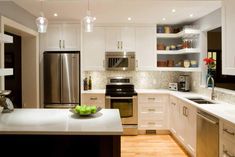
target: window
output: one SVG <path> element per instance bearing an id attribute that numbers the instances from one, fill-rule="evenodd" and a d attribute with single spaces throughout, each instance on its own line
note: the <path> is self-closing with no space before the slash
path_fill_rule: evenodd
<path id="1" fill-rule="evenodd" d="M 223 75 L 222 72 L 222 42 L 221 35 L 222 35 L 221 31 L 221 27 L 218 28 L 213 30 L 212 30 L 207 33 L 208 41 L 208 48 L 207 57 L 214 58 L 212 59 L 216 60 L 216 65 L 213 69 L 212 74 L 215 80 L 215 86 L 218 87 L 233 90 L 235 90 L 235 76 Z"/>

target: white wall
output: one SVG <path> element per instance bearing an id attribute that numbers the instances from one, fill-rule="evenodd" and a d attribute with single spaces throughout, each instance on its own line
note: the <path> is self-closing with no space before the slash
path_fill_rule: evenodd
<path id="1" fill-rule="evenodd" d="M 199 76 L 203 77 L 199 80 L 201 80 L 201 83 L 199 84 L 205 85 L 206 83 L 206 77 L 205 77 L 207 72 L 206 70 L 206 66 L 204 65 L 203 58 L 205 58 L 207 55 L 207 49 L 208 51 L 207 42 L 207 31 L 209 31 L 222 26 L 222 22 L 221 15 L 222 17 L 222 12 L 221 8 L 220 8 L 209 14 L 205 16 L 194 22 L 194 26 L 195 24 L 202 32 L 200 36 L 200 43 L 199 43 L 201 48 L 202 54 L 201 52 L 201 57 L 200 61 L 202 69 L 202 75 Z"/>
<path id="2" fill-rule="evenodd" d="M 37 28 L 35 22 L 36 17 L 31 14 L 22 8 L 17 5 L 13 2 L 7 1 L 4 1 L 0 2 L 0 15 L 4 16 L 15 21 L 28 27 L 34 30 L 38 29 Z"/>

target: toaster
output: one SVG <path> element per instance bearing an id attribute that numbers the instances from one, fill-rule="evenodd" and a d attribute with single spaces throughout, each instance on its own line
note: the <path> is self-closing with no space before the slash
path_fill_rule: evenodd
<path id="1" fill-rule="evenodd" d="M 178 83 L 169 83 L 169 90 L 176 91 L 178 91 Z"/>

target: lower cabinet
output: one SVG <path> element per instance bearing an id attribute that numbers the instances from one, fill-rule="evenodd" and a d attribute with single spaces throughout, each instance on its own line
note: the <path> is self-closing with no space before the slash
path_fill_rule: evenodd
<path id="1" fill-rule="evenodd" d="M 191 105 L 184 101 L 173 96 L 170 97 L 169 110 L 169 122 L 170 120 L 169 126 L 170 130 L 175 137 L 180 141 L 192 156 L 196 156 L 196 115 L 197 109 Z"/>
<path id="2" fill-rule="evenodd" d="M 235 157 L 235 125 L 233 125 L 227 122 L 221 121 L 220 122 L 220 152 L 220 157 Z"/>
<path id="3" fill-rule="evenodd" d="M 87 93 L 83 93 L 81 96 L 81 104 L 90 105 L 94 105 L 98 107 L 105 108 L 105 94 L 95 94 L 91 93 L 93 94 Z"/>
<path id="4" fill-rule="evenodd" d="M 169 96 L 165 94 L 138 94 L 138 129 L 141 130 L 164 130 L 168 129 L 168 106 Z"/>

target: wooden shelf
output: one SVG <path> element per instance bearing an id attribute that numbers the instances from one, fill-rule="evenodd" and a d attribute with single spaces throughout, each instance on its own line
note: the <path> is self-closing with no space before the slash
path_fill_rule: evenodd
<path id="1" fill-rule="evenodd" d="M 9 43 L 13 43 L 13 37 L 2 33 L 0 33 L 0 42 Z"/>
<path id="2" fill-rule="evenodd" d="M 8 76 L 13 75 L 13 69 L 12 68 L 8 68 L 4 69 L 5 68 L 0 68 L 0 76 Z"/>
<path id="3" fill-rule="evenodd" d="M 198 35 L 200 34 L 200 30 L 190 29 L 185 29 L 180 32 L 178 33 L 157 33 L 156 36 L 158 38 L 193 38 Z"/>
<path id="4" fill-rule="evenodd" d="M 183 68 L 185 67 L 158 67 L 157 66 L 156 71 L 174 71 L 189 72 L 197 72 L 201 71 L 201 68 L 197 67 Z"/>
<path id="5" fill-rule="evenodd" d="M 175 50 L 157 50 L 157 54 L 164 55 L 174 55 L 187 54 L 198 53 L 199 54 L 200 53 L 200 49 L 194 48 L 185 48 L 187 49 Z"/>

